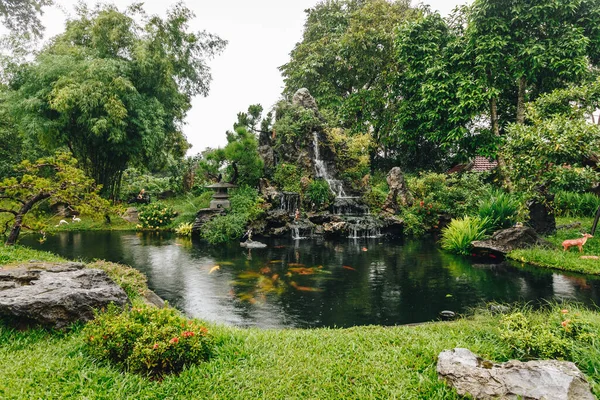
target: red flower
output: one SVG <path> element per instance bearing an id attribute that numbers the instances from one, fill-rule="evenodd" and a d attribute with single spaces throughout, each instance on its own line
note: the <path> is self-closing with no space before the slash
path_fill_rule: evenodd
<path id="1" fill-rule="evenodd" d="M 186 338 L 191 337 L 192 337 L 196 334 L 192 331 L 186 331 L 182 333 L 182 336 Z"/>
<path id="2" fill-rule="evenodd" d="M 566 328 L 567 326 L 570 322 L 570 320 L 566 320 L 562 322 L 561 325 Z"/>
<path id="3" fill-rule="evenodd" d="M 208 329 L 204 327 L 202 327 L 201 326 L 200 331 L 203 335 L 206 335 L 208 333 Z"/>
<path id="4" fill-rule="evenodd" d="M 420 203 L 420 207 L 423 207 L 424 205 L 424 201 L 420 201 L 419 205 Z"/>
<path id="5" fill-rule="evenodd" d="M 178 343 L 179 342 L 179 338 L 177 337 L 175 337 L 171 339 L 170 342 L 172 344 Z"/>
<path id="6" fill-rule="evenodd" d="M 157 344 L 156 342 L 153 346 L 153 349 L 157 349 L 159 346 L 158 342 Z"/>
<path id="7" fill-rule="evenodd" d="M 567 309 L 563 309 L 562 308 L 561 313 L 566 314 L 569 312 Z"/>

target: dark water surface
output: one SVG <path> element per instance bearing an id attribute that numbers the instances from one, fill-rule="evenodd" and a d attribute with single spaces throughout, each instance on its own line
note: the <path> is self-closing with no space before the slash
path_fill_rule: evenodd
<path id="1" fill-rule="evenodd" d="M 552 271 L 504 264 L 492 265 L 478 265 L 467 259 L 442 252 L 433 241 L 385 240 L 380 239 L 331 241 L 317 240 L 269 240 L 267 249 L 245 250 L 237 243 L 215 246 L 178 238 L 168 234 L 117 232 L 64 232 L 50 237 L 41 245 L 33 237 L 25 237 L 22 241 L 25 245 L 59 254 L 70 259 L 91 260 L 97 258 L 131 265 L 147 275 L 150 289 L 190 316 L 227 324 L 268 328 L 299 327 L 345 327 L 370 324 L 391 325 L 424 322 L 438 319 L 440 311 L 451 310 L 459 313 L 487 302 L 537 302 L 541 300 L 575 300 L 590 305 L 600 303 L 600 279 L 596 277 L 556 273 Z"/>

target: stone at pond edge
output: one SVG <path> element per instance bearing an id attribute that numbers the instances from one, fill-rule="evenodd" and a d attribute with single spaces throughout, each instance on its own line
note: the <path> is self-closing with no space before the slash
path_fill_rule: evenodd
<path id="1" fill-rule="evenodd" d="M 122 217 L 126 222 L 137 224 L 139 223 L 139 214 L 137 209 L 133 207 L 128 207 Z"/>
<path id="2" fill-rule="evenodd" d="M 83 264 L 73 263 L 54 265 L 40 263 L 31 265 L 26 265 L 0 271 L 0 317 L 20 327 L 38 324 L 46 327 L 63 328 L 76 321 L 88 321 L 94 318 L 93 310 L 103 308 L 112 303 L 122 307 L 128 302 L 128 298 L 123 289 L 114 283 L 104 271 L 95 269 L 84 269 Z"/>
<path id="3" fill-rule="evenodd" d="M 537 234 L 535 230 L 529 227 L 513 227 L 498 231 L 493 234 L 491 239 L 483 241 L 476 241 L 472 242 L 474 252 L 478 254 L 480 253 L 493 252 L 502 254 L 506 254 L 514 250 L 538 246 L 551 246 L 551 244 Z"/>
<path id="4" fill-rule="evenodd" d="M 526 398 L 527 399 L 582 400 L 595 399 L 583 374 L 573 363 L 553 360 L 532 361 L 528 362 L 512 361 L 500 364 L 484 360 L 478 357 L 468 349 L 459 348 L 439 353 L 437 368 L 439 378 L 443 379 L 461 395 L 470 395 L 475 399 L 481 400 Z"/>

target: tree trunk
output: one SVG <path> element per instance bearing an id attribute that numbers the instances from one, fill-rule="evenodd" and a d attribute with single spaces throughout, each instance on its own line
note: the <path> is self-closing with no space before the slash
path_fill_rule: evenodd
<path id="1" fill-rule="evenodd" d="M 40 193 L 33 197 L 23 204 L 21 208 L 17 213 L 15 217 L 15 221 L 8 237 L 4 245 L 15 245 L 19 235 L 22 227 L 23 222 L 23 218 L 27 212 L 29 212 L 34 205 L 38 202 L 50 197 L 50 194 L 46 193 Z"/>
<path id="2" fill-rule="evenodd" d="M 518 90 L 517 109 L 516 122 L 519 124 L 523 124 L 525 121 L 525 104 L 526 80 L 526 76 L 520 76 L 518 83 Z"/>
<path id="3" fill-rule="evenodd" d="M 490 112 L 491 122 L 492 132 L 494 136 L 499 137 L 500 136 L 499 125 L 497 107 L 497 99 L 498 98 L 494 97 L 490 99 Z"/>

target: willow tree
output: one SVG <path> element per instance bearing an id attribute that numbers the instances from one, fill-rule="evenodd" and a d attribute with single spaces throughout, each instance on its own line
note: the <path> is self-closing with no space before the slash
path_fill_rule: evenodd
<path id="1" fill-rule="evenodd" d="M 191 106 L 191 98 L 197 95 L 207 95 L 211 78 L 207 60 L 221 51 L 227 42 L 207 32 L 191 32 L 188 25 L 194 14 L 179 2 L 170 10 L 164 19 L 157 16 L 146 17 L 138 4 L 122 12 L 113 6 L 101 5 L 92 10 L 80 6 L 77 19 L 68 21 L 65 32 L 57 37 L 30 63 L 23 66 L 14 76 L 11 83 L 13 95 L 9 101 L 21 132 L 26 136 L 33 137 L 47 149 L 66 147 L 79 162 L 88 175 L 103 186 L 105 195 L 113 196 L 117 194 L 122 173 L 129 165 L 142 165 L 151 169 L 160 169 L 172 160 L 181 158 L 189 146 L 181 130 L 182 123 Z M 135 21 L 140 19 L 146 22 L 142 25 Z"/>

